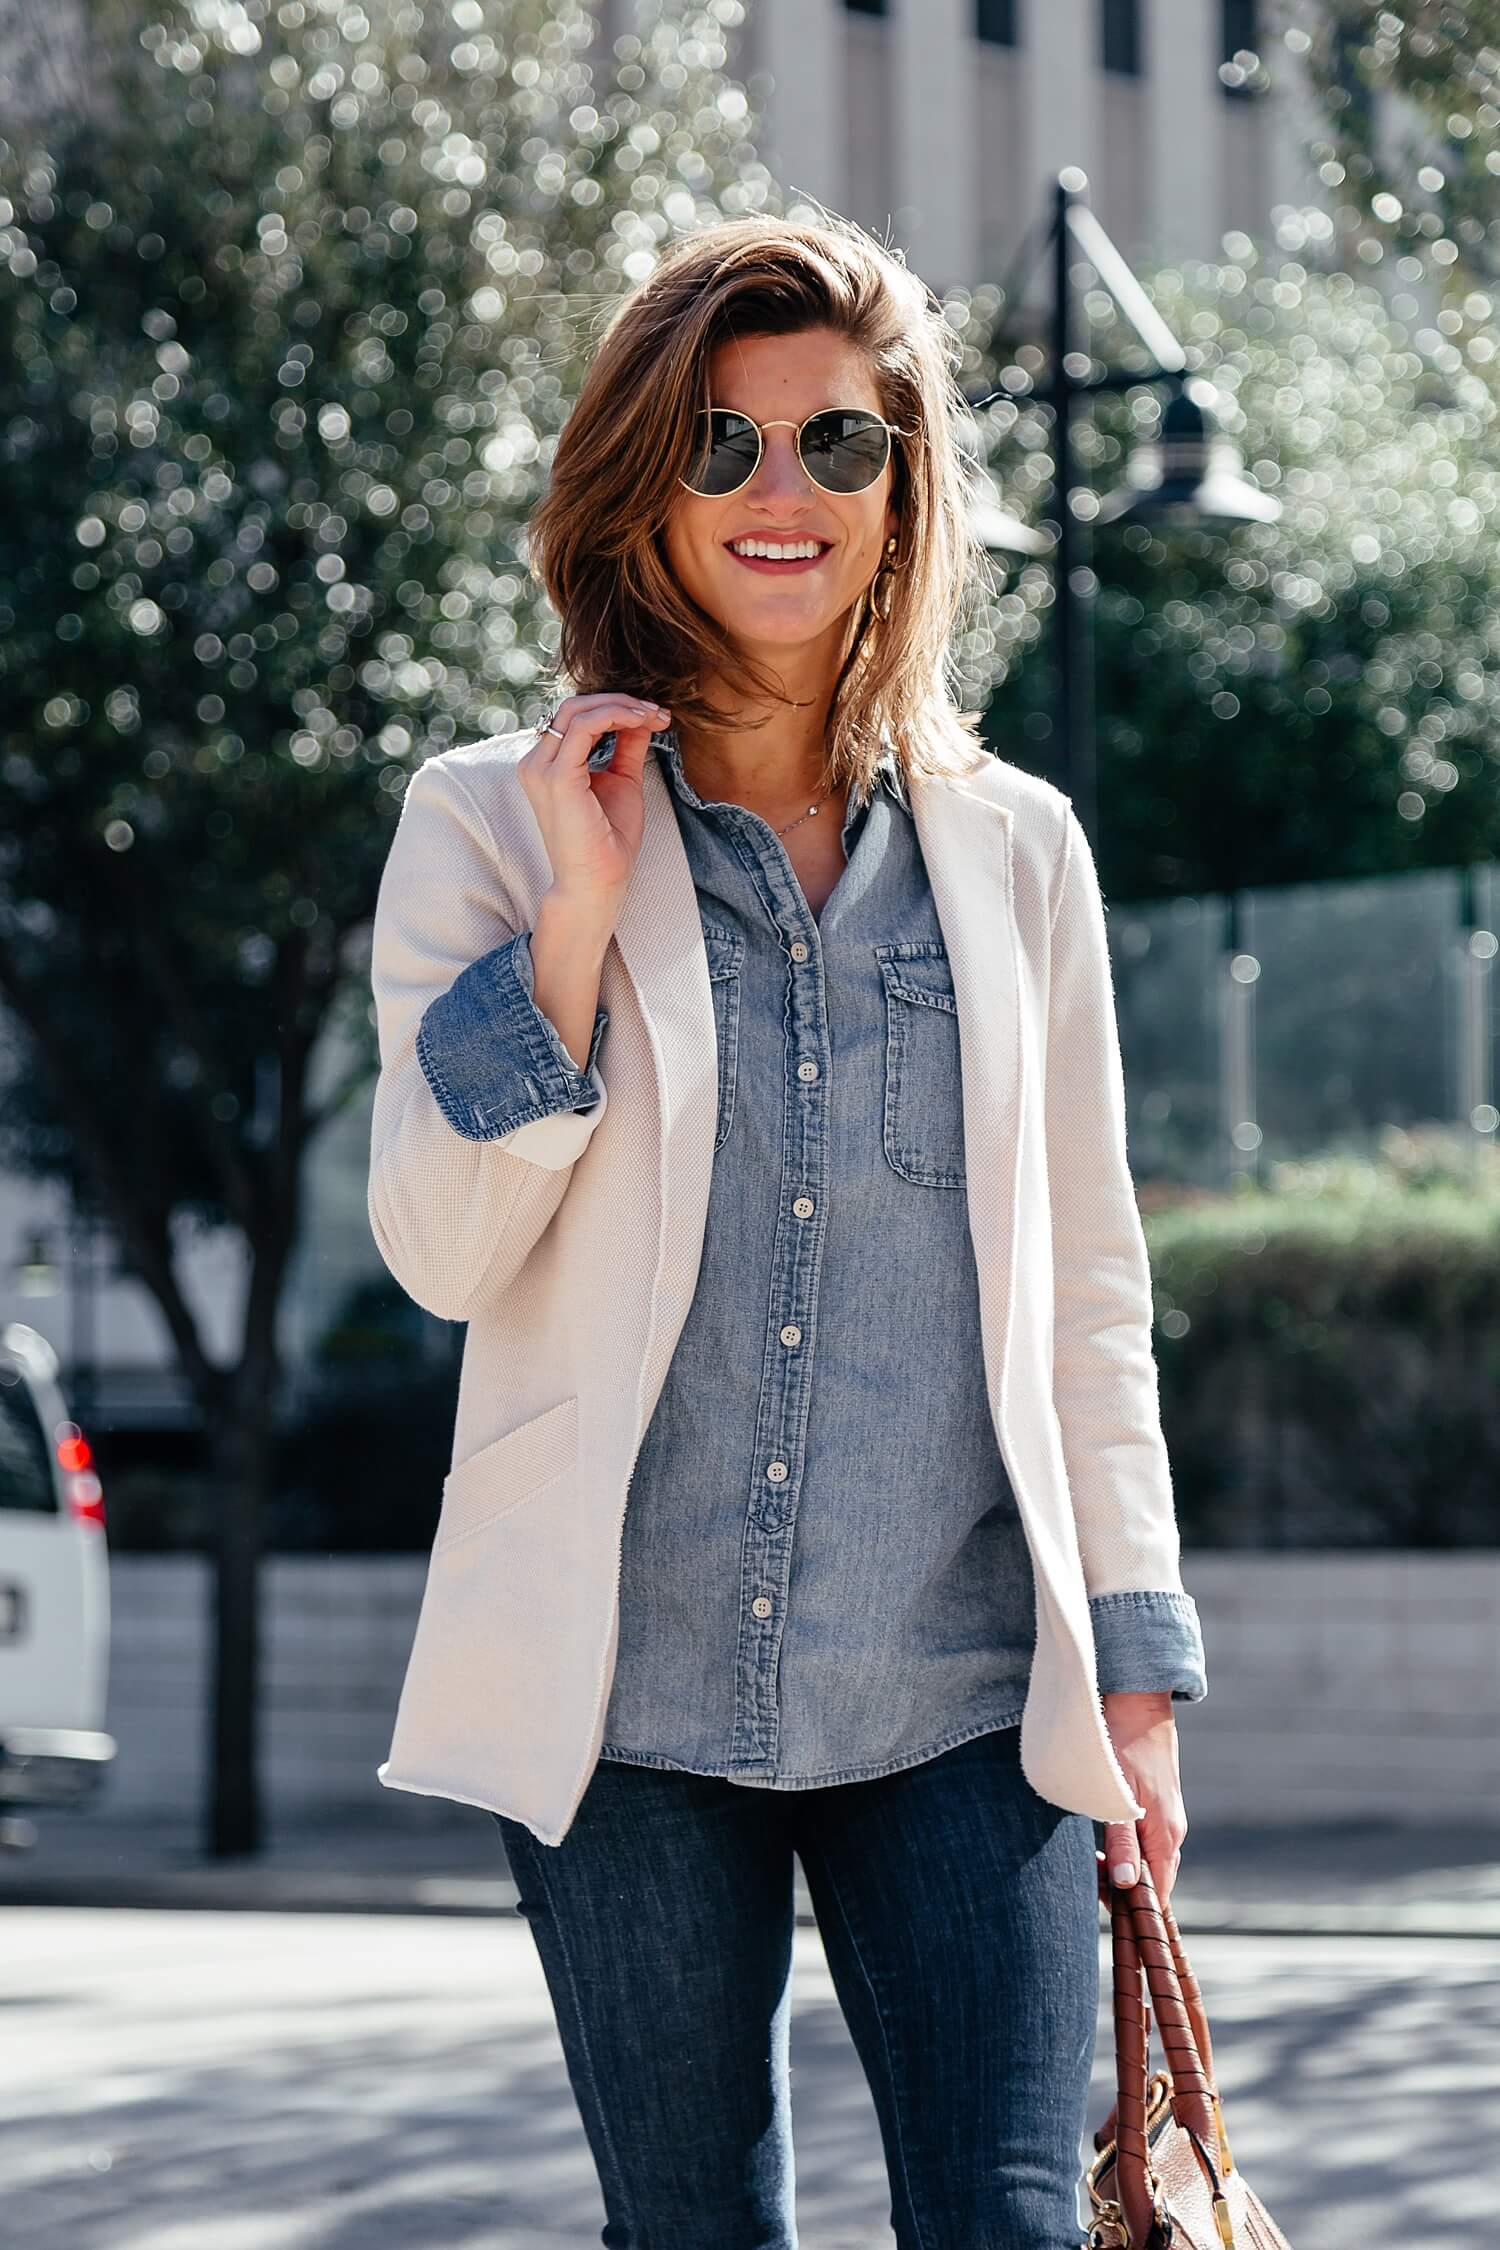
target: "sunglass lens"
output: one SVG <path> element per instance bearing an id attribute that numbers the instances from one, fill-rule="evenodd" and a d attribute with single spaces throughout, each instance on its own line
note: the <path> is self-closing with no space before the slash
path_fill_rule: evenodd
<path id="1" fill-rule="evenodd" d="M 722 496 L 737 490 L 753 474 L 758 459 L 759 443 L 755 424 L 745 417 L 727 409 L 709 409 L 700 414 L 697 435 L 697 447 L 684 481 L 701 496 Z"/>
<path id="2" fill-rule="evenodd" d="M 877 479 L 886 465 L 889 448 L 888 429 L 879 417 L 859 411 L 832 409 L 813 417 L 802 432 L 801 455 L 809 474 L 826 490 L 846 495 L 865 489 Z"/>

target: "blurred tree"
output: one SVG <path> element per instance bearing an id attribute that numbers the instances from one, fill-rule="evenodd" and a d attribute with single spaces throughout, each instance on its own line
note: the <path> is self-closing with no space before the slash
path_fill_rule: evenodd
<path id="1" fill-rule="evenodd" d="M 1222 529 L 1140 524 L 1100 528 L 1095 539 L 1100 858 L 1107 890 L 1122 899 L 1341 877 L 1494 858 L 1500 846 L 1500 404 L 1494 350 L 1482 320 L 1409 330 L 1371 284 L 1281 258 L 1262 265 L 1248 237 L 1228 236 L 1223 262 L 1157 274 L 1151 293 L 1213 391 L 1216 417 L 1256 478 L 1283 501 L 1279 522 Z M 1050 501 L 1052 417 L 1029 393 L 1046 375 L 1041 352 L 1004 343 L 1006 309 L 997 292 L 978 291 L 966 306 L 976 386 L 1007 379 L 1015 394 L 981 417 L 1007 503 L 1035 519 Z M 1052 688 L 1045 627 L 1048 572 L 1032 565 L 998 604 L 1000 670 L 986 729 L 1003 755 L 1047 772 Z M 1120 483 L 1156 428 L 1163 391 L 1145 387 L 1099 402 L 1081 442 L 1100 492 Z M 1143 363 L 1101 291 L 1088 293 L 1097 358 L 1127 367 Z"/>
<path id="2" fill-rule="evenodd" d="M 1336 192 L 1341 231 L 1361 261 L 1375 267 L 1391 256 L 1410 266 L 1400 278 L 1436 277 L 1447 294 L 1500 280 L 1500 3 L 1490 0 L 1323 0 L 1315 10 L 1296 8 L 1283 36 L 1301 62 L 1327 121 L 1327 139 L 1311 149 L 1324 186 Z"/>
<path id="3" fill-rule="evenodd" d="M 54 35 L 64 6 L 32 0 L 30 20 L 47 67 L 25 79 L 25 18 L 7 27 L 0 216 L 0 995 L 27 1036 L 24 1070 L 0 1091 L 0 1154 L 11 1165 L 92 1185 L 162 1315 L 213 1440 L 218 1506 L 210 1850 L 254 1851 L 263 1833 L 257 1781 L 258 1575 L 279 1391 L 278 1322 L 308 1142 L 370 1067 L 361 945 L 407 774 L 431 751 L 526 723 L 557 634 L 523 563 L 521 538 L 594 325 L 673 231 L 770 200 L 740 92 L 724 80 L 722 30 L 737 2 L 681 7 L 602 51 L 588 10 L 572 1 L 88 0 L 86 41 Z M 201 1227 L 232 1227 L 244 1242 L 244 1290 L 235 1351 L 218 1358 L 183 1278 L 183 1250 Z M 319 1091 L 315 1063 L 334 1044 L 350 1058 L 346 1078 Z"/>

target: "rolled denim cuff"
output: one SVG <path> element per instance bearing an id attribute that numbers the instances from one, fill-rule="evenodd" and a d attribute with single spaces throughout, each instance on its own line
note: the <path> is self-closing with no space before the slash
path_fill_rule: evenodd
<path id="1" fill-rule="evenodd" d="M 465 1139 L 496 1141 L 527 1125 L 572 1111 L 586 1116 L 600 1104 L 605 1092 L 596 1064 L 609 1011 L 599 1006 L 584 1069 L 578 1068 L 547 1016 L 535 1005 L 529 931 L 523 931 L 468 966 L 423 1014 L 416 1039 L 416 1056 L 445 1120 Z"/>
<path id="2" fill-rule="evenodd" d="M 1205 1658 L 1196 1603 L 1190 1595 L 1172 1590 L 1142 1590 L 1105 1594 L 1089 1598 L 1095 1645 L 1097 1682 L 1100 1693 L 1170 1691 L 1174 1700 L 1203 1700 L 1208 1692 Z"/>

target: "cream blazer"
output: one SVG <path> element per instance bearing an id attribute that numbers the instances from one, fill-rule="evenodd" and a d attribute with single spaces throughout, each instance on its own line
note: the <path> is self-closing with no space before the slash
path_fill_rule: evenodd
<path id="1" fill-rule="evenodd" d="M 643 842 L 604 965 L 600 998 L 611 1016 L 597 1059 L 595 1109 L 545 1118 L 489 1142 L 462 1138 L 442 1117 L 413 1050 L 423 1011 L 472 962 L 533 922 L 551 867 L 515 768 L 536 738 L 530 728 L 436 755 L 413 774 L 381 883 L 371 959 L 381 1065 L 374 1104 L 367 1208 L 380 1253 L 406 1292 L 434 1315 L 467 1323 L 452 1456 L 382 1784 L 500 1811 L 550 1846 L 563 1842 L 596 1764 L 616 1657 L 621 1533 L 631 1473 L 696 1286 L 708 1199 L 717 1103 L 717 1036 L 696 895 L 665 776 L 647 759 Z M 1128 1590 L 1183 1590 L 1169 1465 L 1159 1421 L 1148 1257 L 1127 1163 L 1123 1077 L 1101 895 L 1088 842 L 1064 794 L 999 758 L 945 743 L 944 772 L 910 778 L 911 807 L 950 959 L 960 1033 L 968 1214 L 977 1263 L 986 1392 L 1034 1567 L 1037 1634 L 1019 1745 L 1023 1770 L 1042 1798 L 1102 1821 L 1143 1817 L 1110 1743 L 1096 1681 L 1089 1596 Z"/>

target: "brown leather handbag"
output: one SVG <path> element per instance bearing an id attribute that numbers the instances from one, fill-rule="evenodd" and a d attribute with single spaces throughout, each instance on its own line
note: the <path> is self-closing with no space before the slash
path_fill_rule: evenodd
<path id="1" fill-rule="evenodd" d="M 1085 2174 L 1093 2217 L 1083 2250 L 1249 2250 L 1292 2250 L 1285 2237 L 1233 2163 L 1214 2076 L 1207 2016 L 1169 1905 L 1158 1899 L 1149 1867 L 1140 1855 L 1140 1880 L 1132 1886 L 1116 1886 L 1099 1863 L 1100 1898 L 1111 1913 L 1117 2101 L 1093 2139 L 1097 2154 Z M 1150 2009 L 1153 2002 L 1169 2068 L 1149 2074 Z"/>

